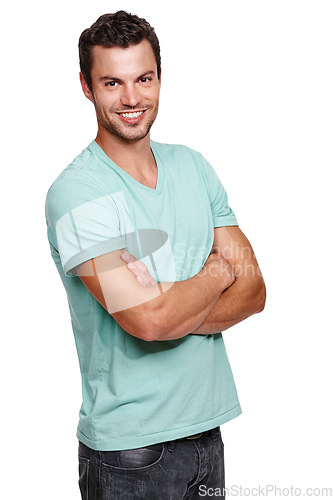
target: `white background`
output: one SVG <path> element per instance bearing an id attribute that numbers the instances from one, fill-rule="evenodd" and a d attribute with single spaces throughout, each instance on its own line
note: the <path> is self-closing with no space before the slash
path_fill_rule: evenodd
<path id="1" fill-rule="evenodd" d="M 190 1 L 84 1 L 16 2 L 2 10 L 1 36 L 2 98 L 2 180 L 1 188 L 3 287 L 1 387 L 2 483 L 11 487 L 5 499 L 17 499 L 31 494 L 34 500 L 78 500 L 76 428 L 81 395 L 78 365 L 65 293 L 49 253 L 44 220 L 44 201 L 48 187 L 64 167 L 95 137 L 96 123 L 92 104 L 84 98 L 79 85 L 77 43 L 80 33 L 104 13 L 124 9 L 146 18 L 156 28 L 162 50 L 162 89 L 159 116 L 151 134 L 155 141 L 186 144 L 202 152 L 218 172 L 240 225 L 252 243 L 267 284 L 266 311 L 225 332 L 225 339 L 244 414 L 221 427 L 226 457 L 226 487 L 253 488 L 272 484 L 282 488 L 332 487 L 332 263 L 331 184 L 328 170 L 332 168 L 333 72 L 332 67 L 333 27 L 333 5 L 331 1 L 260 0 L 206 2 Z"/>

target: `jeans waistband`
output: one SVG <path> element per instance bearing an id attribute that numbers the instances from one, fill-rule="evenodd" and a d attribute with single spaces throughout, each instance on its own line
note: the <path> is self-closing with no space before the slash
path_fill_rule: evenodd
<path id="1" fill-rule="evenodd" d="M 175 441 L 180 441 L 190 439 L 198 439 L 201 437 L 210 436 L 219 432 L 219 426 L 212 429 L 198 433 L 193 435 L 187 436 L 185 436 L 181 438 L 176 439 Z"/>

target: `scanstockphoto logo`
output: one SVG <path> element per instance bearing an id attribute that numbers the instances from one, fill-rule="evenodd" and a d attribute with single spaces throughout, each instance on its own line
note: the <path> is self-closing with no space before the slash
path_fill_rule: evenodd
<path id="1" fill-rule="evenodd" d="M 308 497 L 327 498 L 333 496 L 333 487 L 315 487 L 303 488 L 292 486 L 283 487 L 276 485 L 259 485 L 252 487 L 246 487 L 239 485 L 233 485 L 230 487 L 222 489 L 209 487 L 205 485 L 199 485 L 199 496 L 203 498 L 217 498 L 240 497 L 245 497 L 249 498 L 258 497 L 282 497 L 286 498 L 303 497 Z"/>

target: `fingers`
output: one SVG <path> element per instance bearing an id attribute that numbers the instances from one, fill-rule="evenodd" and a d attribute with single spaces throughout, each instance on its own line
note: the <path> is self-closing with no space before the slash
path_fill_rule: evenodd
<path id="1" fill-rule="evenodd" d="M 134 261 L 136 262 L 131 262 L 127 264 L 127 266 L 136 277 L 140 284 L 144 286 L 152 286 L 156 284 L 157 283 L 155 279 L 151 276 L 146 266 L 139 260 Z"/>
<path id="2" fill-rule="evenodd" d="M 153 286 L 157 284 L 156 280 L 151 276 L 147 268 L 144 263 L 137 259 L 132 255 L 125 251 L 120 255 L 120 256 L 123 261 L 127 263 L 127 268 L 135 275 L 138 282 L 143 286 Z"/>
<path id="3" fill-rule="evenodd" d="M 120 254 L 120 258 L 125 262 L 127 263 L 131 262 L 135 262 L 137 260 L 134 256 L 130 254 L 126 251 L 126 250 Z"/>
<path id="4" fill-rule="evenodd" d="M 142 286 L 153 286 L 157 284 L 156 280 L 148 273 L 148 275 L 145 273 L 141 273 L 137 275 L 137 279 Z"/>
<path id="5" fill-rule="evenodd" d="M 157 283 L 155 279 L 151 276 L 146 266 L 139 260 L 136 260 L 138 261 L 128 263 L 127 266 L 136 277 L 139 283 L 144 286 L 153 286 Z"/>

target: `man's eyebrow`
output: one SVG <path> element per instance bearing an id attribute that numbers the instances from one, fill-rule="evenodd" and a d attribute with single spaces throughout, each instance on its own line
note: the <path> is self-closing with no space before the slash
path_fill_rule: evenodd
<path id="1" fill-rule="evenodd" d="M 111 81 L 121 82 L 121 78 L 120 80 L 119 78 L 106 75 L 99 78 L 99 81 L 103 82 L 109 80 L 107 81 L 113 80 Z M 155 75 L 155 71 L 151 70 L 144 73 L 137 78 L 139 80 L 144 77 L 148 76 L 152 76 Z"/>
<path id="2" fill-rule="evenodd" d="M 99 78 L 99 81 L 103 81 L 110 80 L 119 82 L 121 81 L 120 79 L 115 77 L 109 76 L 105 75 L 107 76 L 103 76 Z"/>
<path id="3" fill-rule="evenodd" d="M 148 71 L 138 77 L 138 79 L 140 79 L 144 77 L 148 76 L 152 75 L 151 76 L 155 75 L 155 71 L 151 70 L 152 71 Z"/>

